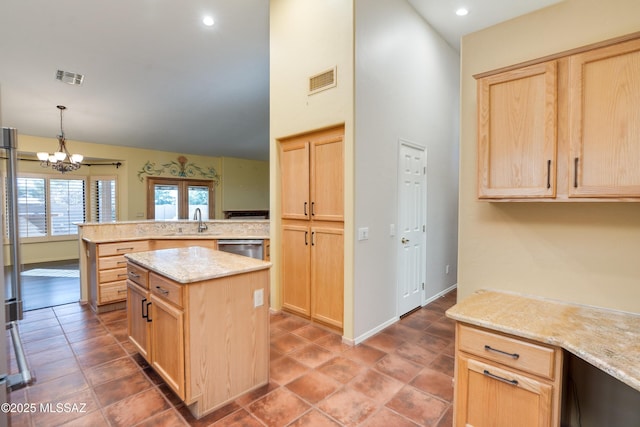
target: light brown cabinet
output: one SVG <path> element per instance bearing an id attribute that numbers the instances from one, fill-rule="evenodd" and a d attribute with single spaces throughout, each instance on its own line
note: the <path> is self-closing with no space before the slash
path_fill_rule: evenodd
<path id="1" fill-rule="evenodd" d="M 526 427 L 548 427 L 560 425 L 560 407 L 562 392 L 561 388 L 563 355 L 561 349 L 536 343 L 457 322 L 456 329 L 456 353 L 454 415 L 454 426 L 495 427 L 508 427 L 516 425 Z"/>
<path id="2" fill-rule="evenodd" d="M 570 197 L 640 197 L 640 39 L 626 42 L 574 55 L 569 58 L 569 140 L 573 177 L 569 189 Z"/>
<path id="3" fill-rule="evenodd" d="M 556 193 L 556 172 L 557 68 L 556 60 L 498 74 L 481 79 L 478 83 L 478 149 L 479 175 L 478 193 L 480 198 L 513 197 L 554 197 Z"/>
<path id="4" fill-rule="evenodd" d="M 337 328 L 342 328 L 343 324 L 344 260 L 344 244 L 343 231 L 342 227 L 328 226 L 284 225 L 282 230 L 283 254 L 282 258 L 283 266 L 283 308 L 298 314 Z"/>
<path id="5" fill-rule="evenodd" d="M 128 299 L 128 333 L 130 342 L 198 419 L 250 390 L 268 383 L 269 361 L 269 335 L 268 304 L 256 304 L 255 297 L 256 292 L 262 293 L 263 302 L 269 300 L 269 273 L 266 269 L 185 284 L 179 283 L 149 270 L 146 277 L 139 273 L 147 270 L 135 263 L 129 261 Z M 149 279 L 140 280 L 135 274 Z M 233 378 L 231 382 L 225 380 Z"/>
<path id="6" fill-rule="evenodd" d="M 528 65 L 475 76 L 478 80 L 478 198 L 491 200 L 593 201 L 612 200 L 640 200 L 640 145 L 636 142 L 640 130 L 640 39 L 623 38 L 551 57 L 547 60 L 533 61 Z"/>
<path id="7" fill-rule="evenodd" d="M 280 142 L 280 149 L 282 218 L 289 219 L 333 221 L 344 222 L 344 170 L 343 127 L 338 128 L 295 137 Z"/>
<path id="8" fill-rule="evenodd" d="M 127 295 L 127 263 L 124 254 L 151 250 L 197 246 L 217 249 L 217 239 L 203 239 L 173 238 L 171 239 L 153 239 L 89 244 L 89 254 L 88 258 L 89 274 L 90 303 L 93 309 L 97 312 L 123 308 Z"/>
<path id="9" fill-rule="evenodd" d="M 99 243 L 89 245 L 89 300 L 92 307 L 95 311 L 100 312 L 102 308 L 112 306 L 116 308 L 123 307 L 127 296 L 127 263 L 124 254 L 149 250 L 149 242 L 145 240 L 136 240 L 111 243 Z M 115 302 L 121 305 L 113 306 Z"/>
<path id="10" fill-rule="evenodd" d="M 343 147 L 344 127 L 338 127 L 286 139 L 280 141 L 281 198 L 282 202 L 282 283 L 283 309 L 339 329 L 343 328 L 344 296 L 344 240 L 343 231 L 344 209 L 344 151 Z"/>
<path id="11" fill-rule="evenodd" d="M 134 264 L 128 263 L 127 266 L 128 275 L 127 286 L 127 313 L 128 331 L 129 339 L 139 353 L 148 361 L 150 360 L 150 346 L 149 317 L 150 295 L 148 289 L 148 270 Z"/>

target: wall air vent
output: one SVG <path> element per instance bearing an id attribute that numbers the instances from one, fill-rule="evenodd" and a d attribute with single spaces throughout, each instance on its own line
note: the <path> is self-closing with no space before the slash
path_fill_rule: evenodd
<path id="1" fill-rule="evenodd" d="M 76 73 L 61 70 L 57 70 L 56 75 L 56 80 L 72 85 L 81 85 L 84 79 L 84 75 Z"/>
<path id="2" fill-rule="evenodd" d="M 309 95 L 337 86 L 337 67 L 333 67 L 333 68 L 323 72 L 310 77 L 309 80 Z"/>

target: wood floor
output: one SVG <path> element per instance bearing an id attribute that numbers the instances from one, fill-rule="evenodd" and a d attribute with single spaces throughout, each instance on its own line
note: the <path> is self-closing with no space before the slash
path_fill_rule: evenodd
<path id="1" fill-rule="evenodd" d="M 79 268 L 77 260 L 49 263 L 31 264 L 25 265 L 21 274 L 23 305 L 23 310 L 27 311 L 78 302 L 80 298 Z"/>

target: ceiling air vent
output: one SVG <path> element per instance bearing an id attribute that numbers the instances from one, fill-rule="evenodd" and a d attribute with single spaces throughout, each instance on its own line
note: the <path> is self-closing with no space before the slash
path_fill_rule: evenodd
<path id="1" fill-rule="evenodd" d="M 56 75 L 56 79 L 62 82 L 72 85 L 81 85 L 84 79 L 84 75 L 76 73 L 61 70 L 57 70 Z"/>
<path id="2" fill-rule="evenodd" d="M 336 74 L 337 76 L 337 70 L 335 66 L 333 68 L 323 72 L 310 77 L 309 80 L 309 95 L 337 86 Z"/>

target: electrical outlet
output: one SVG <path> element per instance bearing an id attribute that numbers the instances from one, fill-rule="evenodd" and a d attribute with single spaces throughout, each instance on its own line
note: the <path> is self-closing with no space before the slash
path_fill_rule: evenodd
<path id="1" fill-rule="evenodd" d="M 263 289 L 258 289 L 254 291 L 254 307 L 258 307 L 263 305 L 264 303 L 264 294 Z"/>

